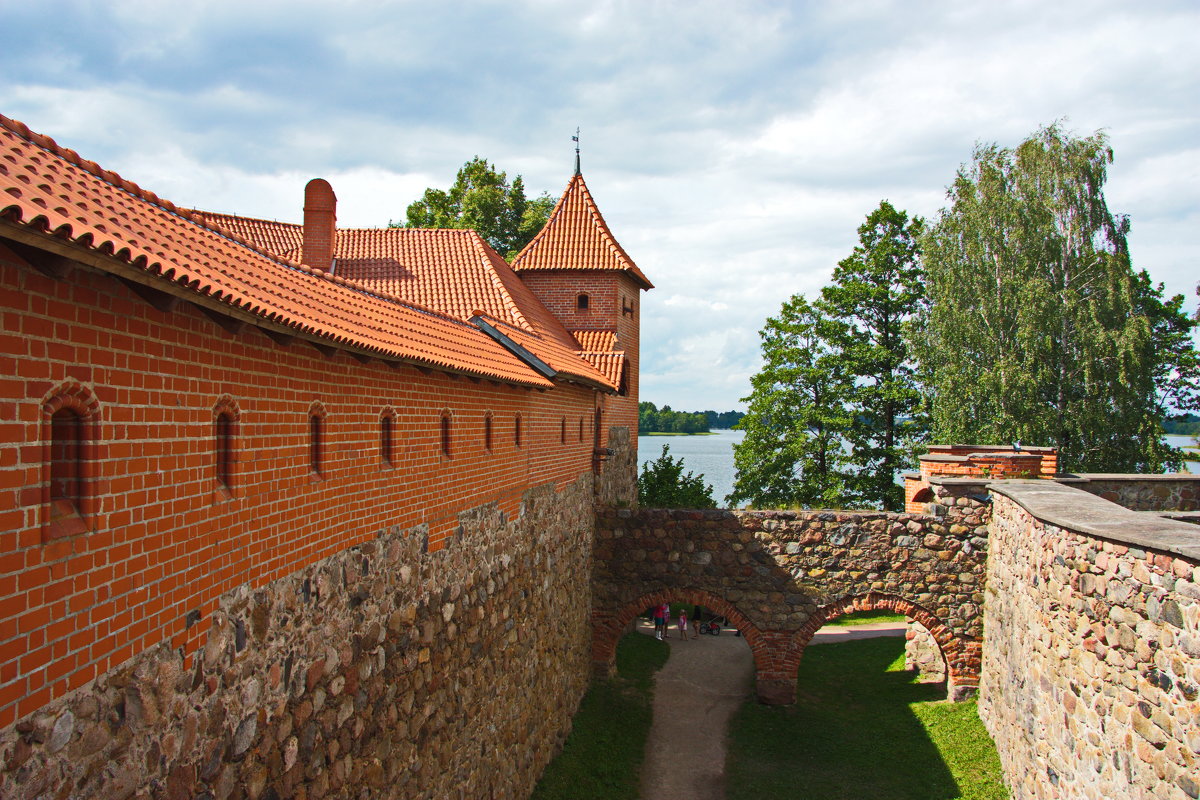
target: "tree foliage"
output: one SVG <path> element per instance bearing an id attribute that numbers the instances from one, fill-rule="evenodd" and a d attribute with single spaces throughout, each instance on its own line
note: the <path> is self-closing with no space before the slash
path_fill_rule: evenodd
<path id="1" fill-rule="evenodd" d="M 832 283 L 821 290 L 821 305 L 836 323 L 834 344 L 845 369 L 854 381 L 849 400 L 854 419 L 847 436 L 854 473 L 849 484 L 853 501 L 898 511 L 903 508 L 903 489 L 895 480 L 896 471 L 913 463 L 915 449 L 928 432 L 922 416 L 923 396 L 917 383 L 904 331 L 905 323 L 924 308 L 925 297 L 917 243 L 925 224 L 919 217 L 910 220 L 907 214 L 884 200 L 858 229 L 859 245 L 833 270 Z"/>
<path id="2" fill-rule="evenodd" d="M 1182 310 L 1182 296 L 1163 300 L 1162 288 L 1131 268 L 1127 240 L 1129 220 L 1110 213 L 1102 190 L 1113 155 L 1103 132 L 1076 139 L 1055 124 L 1038 131 L 1012 151 L 988 144 L 976 147 L 972 164 L 962 168 L 948 193 L 949 205 L 922 240 L 930 306 L 914 328 L 913 339 L 931 397 L 933 434 L 935 441 L 1022 442 L 1057 447 L 1064 469 L 1103 471 L 1155 471 L 1180 464 L 1180 451 L 1163 444 L 1161 423 L 1168 409 L 1195 406 L 1197 363 L 1190 336 L 1194 324 Z"/>
<path id="3" fill-rule="evenodd" d="M 664 433 L 704 433 L 709 431 L 708 417 L 702 412 L 676 412 L 668 405 L 660 409 L 654 403 L 643 401 L 639 403 L 639 433 L 659 432 Z"/>
<path id="4" fill-rule="evenodd" d="M 917 243 L 923 224 L 884 200 L 859 229 L 859 245 L 835 268 L 832 282 L 813 303 L 798 295 L 792 298 L 761 332 L 764 367 L 753 379 L 749 413 L 738 425 L 748 432 L 735 451 L 736 479 L 730 502 L 747 501 L 757 506 L 831 506 L 864 505 L 899 510 L 903 492 L 895 483 L 895 472 L 910 462 L 926 428 L 921 423 L 922 397 L 914 377 L 902 327 L 924 304 Z"/>
<path id="5" fill-rule="evenodd" d="M 652 462 L 648 461 L 643 464 L 638 479 L 639 505 L 650 508 L 714 508 L 716 504 L 712 496 L 712 486 L 704 484 L 704 474 L 683 473 L 684 460 L 670 457 L 669 446 L 664 445 L 660 457 Z"/>
<path id="6" fill-rule="evenodd" d="M 421 199 L 408 206 L 405 228 L 435 228 L 474 229 L 498 252 L 511 261 L 545 224 L 554 205 L 554 200 L 545 193 L 531 200 L 526 198 L 522 176 L 518 175 L 510 183 L 505 172 L 499 171 L 485 159 L 476 156 L 464 164 L 457 174 L 455 182 L 448 191 L 428 187 Z"/>
<path id="7" fill-rule="evenodd" d="M 748 412 L 737 426 L 747 432 L 734 451 L 736 474 L 733 490 L 728 499 L 732 505 L 747 502 L 757 507 L 838 506 L 845 503 L 849 462 L 842 444 L 854 420 L 847 404 L 854 384 L 839 354 L 831 344 L 833 324 L 822 309 L 799 294 L 784 304 L 778 317 L 769 318 L 761 333 L 764 367 L 752 378 Z"/>

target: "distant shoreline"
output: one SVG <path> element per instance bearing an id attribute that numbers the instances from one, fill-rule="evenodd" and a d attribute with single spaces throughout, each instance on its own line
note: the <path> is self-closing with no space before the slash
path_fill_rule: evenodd
<path id="1" fill-rule="evenodd" d="M 680 432 L 640 432 L 638 436 L 703 436 L 716 435 L 717 431 L 707 431 L 703 432 L 686 433 Z"/>

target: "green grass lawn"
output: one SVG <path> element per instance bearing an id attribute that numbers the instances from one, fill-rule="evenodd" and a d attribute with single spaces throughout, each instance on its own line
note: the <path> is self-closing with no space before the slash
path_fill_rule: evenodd
<path id="1" fill-rule="evenodd" d="M 997 800 L 1007 798 L 994 745 L 978 718 L 975 703 L 945 704 L 943 686 L 912 683 L 913 674 L 904 670 L 904 639 L 888 637 L 809 647 L 805 652 L 799 672 L 798 703 L 790 707 L 767 707 L 750 700 L 735 717 L 731 727 L 727 774 L 727 800 L 873 800 L 881 797 L 890 800 Z"/>
<path id="2" fill-rule="evenodd" d="M 532 796 L 532 800 L 637 800 L 646 738 L 652 722 L 653 675 L 668 659 L 669 645 L 652 637 L 631 632 L 619 641 L 616 657 L 618 676 L 608 681 L 596 682 L 585 695 L 562 753 L 548 765 Z"/>
<path id="3" fill-rule="evenodd" d="M 904 622 L 906 618 L 900 614 L 873 610 L 848 613 L 825 624 L 832 626 L 850 626 L 854 625 L 886 622 L 891 623 L 897 623 Z"/>

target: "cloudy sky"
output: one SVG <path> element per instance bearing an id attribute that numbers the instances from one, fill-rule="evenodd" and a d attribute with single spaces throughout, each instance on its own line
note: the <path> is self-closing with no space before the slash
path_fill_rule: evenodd
<path id="1" fill-rule="evenodd" d="M 1133 260 L 1195 308 L 1200 217 L 1200 6 L 1193 2 L 706 2 L 348 2 L 76 2 L 0 0 L 0 110 L 182 206 L 299 222 L 304 182 L 315 175 L 329 179 L 339 197 L 339 225 L 385 226 L 428 186 L 448 186 L 459 166 L 476 153 L 525 178 L 528 189 L 558 196 L 572 173 L 574 128 L 581 127 L 584 174 L 613 231 L 657 287 L 643 302 L 643 399 L 687 409 L 737 407 L 758 364 L 757 330 L 790 294 L 817 292 L 856 241 L 856 228 L 882 198 L 917 215 L 935 216 L 957 168 L 981 140 L 1013 146 L 1040 125 L 1062 118 L 1078 134 L 1105 128 L 1117 153 L 1107 191 L 1110 209 L 1131 215 Z"/>

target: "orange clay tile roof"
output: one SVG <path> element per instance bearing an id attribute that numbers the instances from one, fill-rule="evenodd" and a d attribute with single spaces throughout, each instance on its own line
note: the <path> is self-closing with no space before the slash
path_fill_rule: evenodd
<path id="1" fill-rule="evenodd" d="M 416 306 L 343 277 L 326 274 L 269 253 L 218 226 L 210 227 L 203 219 L 82 158 L 23 125 L 0 114 L 0 220 L 94 250 L 171 283 L 299 333 L 387 358 L 410 361 L 532 386 L 553 385 L 477 327 L 448 315 Z M 575 371 L 597 375 L 591 367 L 572 353 Z"/>
<path id="2" fill-rule="evenodd" d="M 626 360 L 624 352 L 583 352 L 579 355 L 591 364 L 606 377 L 609 382 L 623 389 L 622 383 L 623 371 Z"/>
<path id="3" fill-rule="evenodd" d="M 303 239 L 303 230 L 301 225 L 190 209 L 191 216 L 209 227 L 219 227 L 273 255 L 293 257 L 300 252 Z"/>
<path id="4" fill-rule="evenodd" d="M 606 330 L 574 330 L 570 332 L 578 344 L 579 350 L 594 352 L 608 352 L 614 350 L 616 343 L 616 332 Z"/>
<path id="5" fill-rule="evenodd" d="M 486 241 L 473 230 L 384 228 L 380 229 L 340 229 L 336 231 L 335 274 L 377 291 L 466 320 L 480 313 L 532 331 L 537 330 L 573 347 L 575 342 L 557 318 L 553 316 Z M 203 211 L 192 211 L 211 225 L 223 228 L 276 255 L 299 260 L 303 234 L 301 225 L 233 216 Z"/>
<path id="6" fill-rule="evenodd" d="M 542 335 L 507 324 L 499 320 L 489 319 L 501 332 L 531 352 L 560 374 L 589 383 L 618 389 L 618 382 L 609 380 L 605 372 L 595 367 L 586 354 L 578 352 L 573 345 L 565 345 L 552 336 Z"/>
<path id="7" fill-rule="evenodd" d="M 545 226 L 513 260 L 513 269 L 517 272 L 532 270 L 613 270 L 628 273 L 644 290 L 654 287 L 615 239 L 590 194 L 582 175 L 577 173 L 572 178 Z"/>

